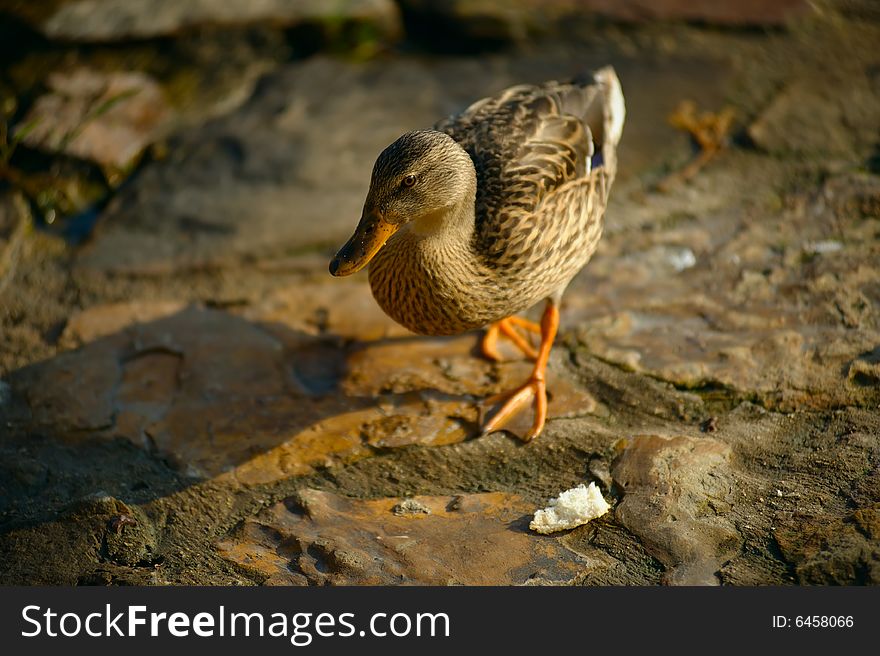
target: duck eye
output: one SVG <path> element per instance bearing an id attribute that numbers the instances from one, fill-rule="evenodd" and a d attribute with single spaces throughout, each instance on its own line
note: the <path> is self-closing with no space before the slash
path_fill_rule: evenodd
<path id="1" fill-rule="evenodd" d="M 409 174 L 403 178 L 401 183 L 403 187 L 411 187 L 415 185 L 416 181 L 416 176 L 413 174 Z"/>

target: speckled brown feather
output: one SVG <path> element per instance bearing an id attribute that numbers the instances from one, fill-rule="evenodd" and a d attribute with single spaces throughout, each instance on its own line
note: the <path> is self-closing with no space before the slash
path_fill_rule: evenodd
<path id="1" fill-rule="evenodd" d="M 459 114 L 438 123 L 435 128 L 453 138 L 471 158 L 476 176 L 476 195 L 468 234 L 429 239 L 405 229 L 392 237 L 370 264 L 370 282 L 376 300 L 390 316 L 411 330 L 425 334 L 453 334 L 484 325 L 526 309 L 545 298 L 559 299 L 572 277 L 587 263 L 601 238 L 604 212 L 616 171 L 616 148 L 622 127 L 623 101 L 612 69 L 603 69 L 594 78 L 566 83 L 549 82 L 539 86 L 520 85 L 477 102 Z"/>
<path id="2" fill-rule="evenodd" d="M 461 113 L 437 124 L 435 128 L 452 136 L 472 158 L 477 173 L 476 236 L 483 244 L 483 252 L 500 254 L 502 241 L 515 232 L 520 222 L 533 214 L 545 199 L 570 181 L 584 177 L 594 147 L 590 131 L 581 118 L 598 91 L 595 86 L 584 87 L 550 82 L 540 86 L 522 85 L 510 88 L 497 96 L 479 101 Z"/>

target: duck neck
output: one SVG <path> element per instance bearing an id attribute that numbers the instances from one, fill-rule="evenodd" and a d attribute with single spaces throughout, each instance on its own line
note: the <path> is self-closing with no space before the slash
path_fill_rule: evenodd
<path id="1" fill-rule="evenodd" d="M 460 203 L 423 216 L 409 223 L 405 228 L 411 238 L 431 244 L 455 243 L 460 244 L 469 243 L 474 231 L 475 223 L 474 206 Z"/>
<path id="2" fill-rule="evenodd" d="M 478 300 L 462 305 L 462 298 L 480 299 L 481 283 L 486 279 L 484 267 L 475 246 L 475 206 L 476 174 L 471 170 L 472 178 L 456 201 L 445 207 L 412 220 L 402 227 L 376 255 L 370 265 L 369 278 L 374 297 L 386 313 L 408 329 L 420 334 L 455 334 L 483 325 L 492 319 L 480 313 L 487 304 Z"/>

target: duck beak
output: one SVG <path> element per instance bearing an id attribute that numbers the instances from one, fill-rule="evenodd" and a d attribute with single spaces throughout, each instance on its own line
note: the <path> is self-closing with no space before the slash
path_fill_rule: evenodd
<path id="1" fill-rule="evenodd" d="M 388 222 L 378 211 L 370 211 L 363 215 L 353 235 L 342 247 L 331 261 L 329 267 L 330 273 L 335 276 L 345 276 L 353 274 L 365 267 L 387 241 L 399 228 L 400 224 Z"/>

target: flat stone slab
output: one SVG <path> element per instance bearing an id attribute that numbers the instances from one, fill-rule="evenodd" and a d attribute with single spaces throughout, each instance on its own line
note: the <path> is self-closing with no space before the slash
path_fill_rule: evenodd
<path id="1" fill-rule="evenodd" d="M 861 212 L 880 197 L 880 188 L 870 186 L 864 176 L 848 174 L 828 180 L 824 193 L 840 208 L 820 218 L 799 209 L 784 210 L 783 218 L 761 215 L 754 218 L 733 217 L 723 206 L 689 207 L 685 189 L 667 209 L 672 228 L 658 229 L 649 221 L 638 232 L 607 233 L 597 255 L 571 284 L 564 299 L 563 326 L 575 326 L 574 335 L 591 354 L 629 370 L 647 374 L 686 389 L 725 388 L 785 412 L 869 403 L 876 397 L 879 334 L 875 302 L 880 275 L 875 242 L 876 223 Z M 691 186 L 716 192 L 713 203 L 725 198 L 728 175 L 708 169 Z M 739 185 L 746 189 L 759 184 L 760 171 L 745 170 Z M 671 202 L 661 194 L 650 194 L 646 206 Z M 639 210 L 633 207 L 628 220 L 639 221 Z"/>
<path id="2" fill-rule="evenodd" d="M 351 499 L 328 492 L 306 489 L 250 518 L 216 546 L 223 557 L 264 578 L 266 585 L 297 585 L 519 585 L 531 583 L 566 583 L 588 564 L 588 560 L 565 547 L 561 540 L 528 532 L 528 525 L 535 508 L 517 495 L 496 492 L 453 496 L 418 496 L 403 503 L 398 497 L 373 500 Z"/>
<path id="3" fill-rule="evenodd" d="M 86 345 L 16 372 L 8 379 L 12 390 L 27 406 L 27 425 L 73 441 L 84 435 L 125 438 L 172 463 L 180 471 L 199 478 L 230 474 L 243 484 L 267 483 L 341 462 L 350 462 L 381 450 L 412 445 L 442 445 L 458 442 L 479 434 L 480 398 L 513 388 L 527 378 L 532 365 L 522 360 L 493 364 L 476 355 L 477 334 L 435 339 L 407 336 L 364 341 L 342 341 L 337 334 L 298 330 L 309 306 L 287 316 L 290 325 L 281 322 L 278 303 L 268 303 L 271 321 L 250 320 L 217 310 L 186 308 L 172 301 L 99 305 L 72 317 L 61 339 Z M 573 379 L 560 359 L 551 363 L 549 418 L 583 416 L 593 411 L 596 402 Z M 336 297 L 346 308 L 362 304 L 369 292 L 363 285 L 339 283 Z M 508 427 L 521 435 L 530 427 L 531 415 L 526 412 Z M 368 320 L 362 329 L 376 335 Z"/>

